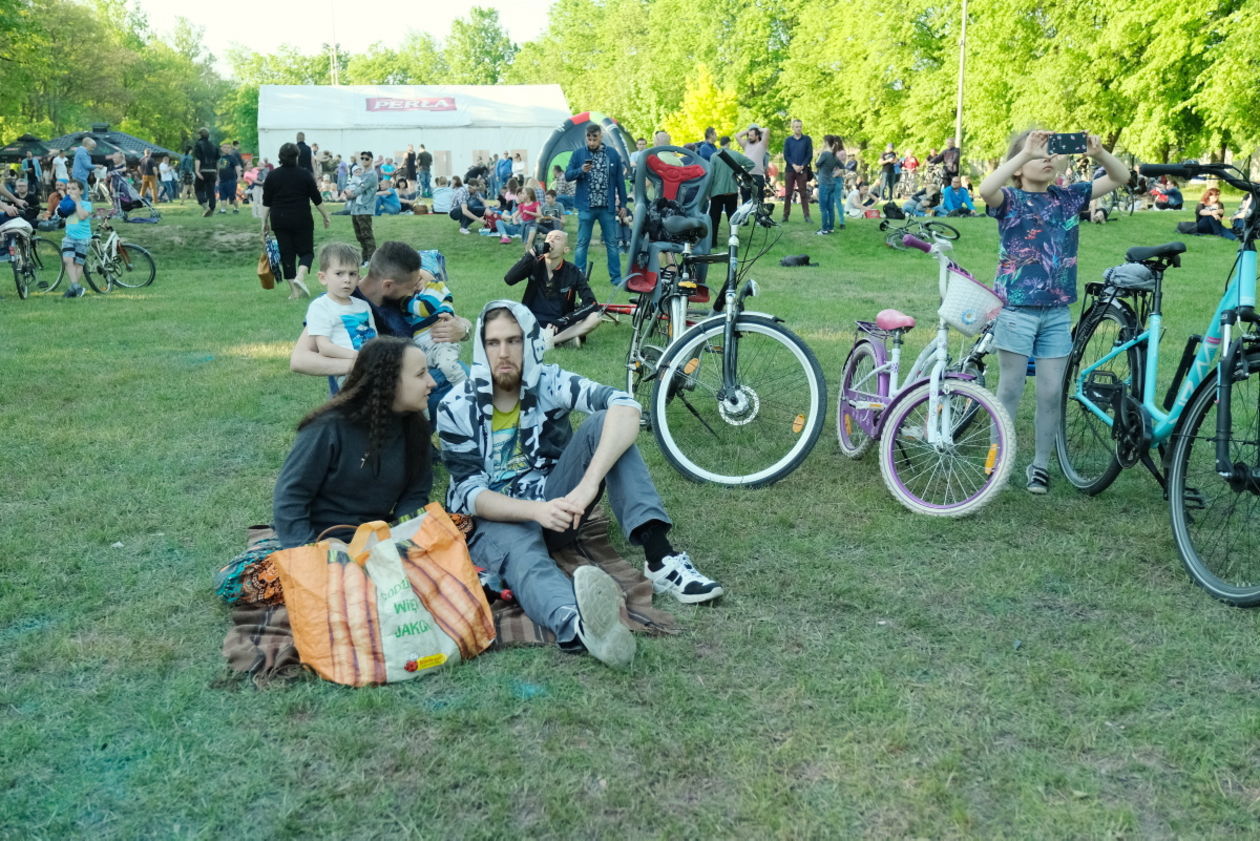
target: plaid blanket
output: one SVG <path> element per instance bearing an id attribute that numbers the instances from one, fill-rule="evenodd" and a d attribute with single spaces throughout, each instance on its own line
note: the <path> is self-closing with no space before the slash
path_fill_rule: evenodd
<path id="1" fill-rule="evenodd" d="M 569 575 L 579 566 L 590 564 L 600 567 L 617 581 L 625 594 L 621 620 L 633 631 L 651 634 L 674 634 L 680 631 L 673 616 L 652 606 L 652 586 L 639 569 L 620 556 L 609 541 L 609 520 L 601 507 L 582 525 L 573 543 L 551 555 L 559 567 Z M 301 671 L 300 660 L 292 638 L 287 611 L 282 604 L 262 604 L 236 607 L 231 612 L 231 625 L 223 645 L 223 653 L 231 670 L 249 677 L 257 684 L 294 676 Z M 496 629 L 495 649 L 515 645 L 544 645 L 555 641 L 550 631 L 533 623 L 515 602 L 496 601 L 492 604 Z M 275 536 L 270 529 L 250 527 L 247 551 Z"/>

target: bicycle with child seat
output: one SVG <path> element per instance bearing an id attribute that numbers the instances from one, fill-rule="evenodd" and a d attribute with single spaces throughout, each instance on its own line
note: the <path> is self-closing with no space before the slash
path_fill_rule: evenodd
<path id="1" fill-rule="evenodd" d="M 1182 242 L 1128 250 L 1126 264 L 1107 271 L 1104 282 L 1090 284 L 1064 375 L 1063 412 L 1056 446 L 1067 481 L 1088 494 L 1097 494 L 1111 484 L 1121 470 L 1141 462 L 1163 486 L 1169 503 L 1174 543 L 1189 576 L 1218 600 L 1237 606 L 1260 606 L 1260 318 L 1255 309 L 1257 263 L 1255 245 L 1260 229 L 1260 217 L 1253 208 L 1245 218 L 1237 261 L 1216 309 L 1203 334 L 1190 336 L 1168 389 L 1160 402 L 1157 387 L 1162 326 L 1162 283 L 1166 270 L 1180 265 Z M 1260 195 L 1260 183 L 1249 181 L 1233 165 L 1189 163 L 1141 166 L 1143 176 L 1215 177 L 1253 196 Z M 1153 448 L 1162 455 L 1159 466 L 1151 455 Z"/>
<path id="2" fill-rule="evenodd" d="M 900 375 L 900 357 L 905 335 L 916 325 L 915 319 L 896 310 L 882 310 L 873 322 L 857 321 L 857 338 L 843 365 L 837 405 L 837 435 L 842 454 L 859 459 L 878 439 L 880 469 L 886 486 L 897 500 L 915 513 L 954 517 L 972 513 L 984 506 L 1005 486 L 1015 459 L 1014 424 L 995 396 L 984 387 L 984 358 L 992 349 L 991 321 L 1001 307 L 1001 300 L 950 259 L 951 243 L 942 239 L 930 244 L 906 234 L 904 245 L 926 252 L 938 262 L 941 303 L 935 337 L 919 355 L 903 380 Z M 956 361 L 949 356 L 949 328 L 977 339 Z"/>
<path id="3" fill-rule="evenodd" d="M 14 217 L 0 224 L 0 243 L 7 243 L 8 255 L 19 300 L 28 298 L 31 291 L 38 291 L 40 282 L 38 272 L 43 266 L 35 247 L 36 239 L 33 235 L 33 227 L 22 217 Z"/>
<path id="4" fill-rule="evenodd" d="M 96 293 L 107 294 L 114 286 L 129 288 L 140 288 L 150 285 L 156 277 L 156 265 L 153 256 L 147 249 L 134 243 L 122 240 L 109 221 L 105 219 L 93 233 L 83 271 L 84 280 Z M 44 291 L 55 291 L 66 276 L 66 269 L 58 254 L 60 269 L 55 280 Z"/>
<path id="5" fill-rule="evenodd" d="M 885 244 L 896 250 L 905 250 L 909 248 L 904 241 L 907 234 L 921 241 L 956 241 L 960 236 L 959 231 L 950 224 L 933 220 L 924 221 L 916 217 L 911 216 L 901 221 L 886 219 L 880 222 L 879 230 L 885 233 Z"/>
<path id="6" fill-rule="evenodd" d="M 648 339 L 662 324 L 661 314 L 668 314 L 668 338 L 659 359 L 653 362 L 647 353 L 627 362 L 643 366 L 642 376 L 652 381 L 648 423 L 669 464 L 690 480 L 730 486 L 759 487 L 781 480 L 800 465 L 815 445 L 825 420 L 826 382 L 813 351 L 775 315 L 747 310 L 745 302 L 759 292 L 756 282 L 746 277 L 751 266 L 778 241 L 769 232 L 777 227 L 766 205 L 754 195 L 731 215 L 726 253 L 703 257 L 689 253 L 682 262 L 688 279 L 692 268 L 703 263 L 726 263 L 726 277 L 707 316 L 684 331 L 686 303 L 700 291 L 680 282 L 682 273 L 663 284 L 659 303 L 646 302 L 641 330 Z M 766 232 L 760 251 L 740 264 L 741 228 L 754 223 Z M 753 191 L 753 180 L 721 149 L 713 158 L 732 169 L 739 187 Z M 749 235 L 746 248 L 752 251 L 755 232 Z"/>

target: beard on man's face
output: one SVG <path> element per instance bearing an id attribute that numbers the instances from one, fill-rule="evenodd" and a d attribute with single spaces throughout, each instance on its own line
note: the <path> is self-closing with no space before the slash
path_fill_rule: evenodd
<path id="1" fill-rule="evenodd" d="M 496 371 L 492 375 L 493 382 L 496 388 L 505 392 L 511 392 L 519 390 L 521 383 L 521 373 L 518 369 L 511 372 L 500 372 Z"/>

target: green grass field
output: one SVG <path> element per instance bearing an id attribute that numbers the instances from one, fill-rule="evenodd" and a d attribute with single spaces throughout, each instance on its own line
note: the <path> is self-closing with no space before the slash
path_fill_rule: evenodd
<path id="1" fill-rule="evenodd" d="M 256 222 L 246 213 L 204 219 L 186 209 L 169 210 L 160 226 L 127 225 L 123 234 L 152 249 L 160 269 L 153 287 L 67 301 L 49 294 L 18 301 L 7 265 L 0 265 L 0 357 L 3 367 L 0 528 L 0 745 L 0 838 L 335 838 L 837 838 L 1236 839 L 1254 834 L 1260 812 L 1257 613 L 1220 606 L 1187 580 L 1174 551 L 1162 492 L 1139 467 L 1098 498 L 1079 497 L 1054 470 L 1051 494 L 1037 499 L 1022 490 L 1023 451 L 1010 489 L 976 517 L 954 522 L 911 516 L 886 493 L 873 457 L 850 463 L 836 451 L 833 389 L 857 319 L 894 305 L 929 322 L 935 309 L 935 264 L 920 254 L 890 252 L 870 220 L 825 239 L 798 218 L 754 272 L 764 291 L 755 308 L 777 313 L 816 350 L 833 390 L 824 437 L 801 469 L 770 489 L 739 491 L 694 485 L 671 473 L 649 435 L 640 442 L 676 524 L 675 538 L 729 593 L 714 607 L 672 607 L 686 632 L 642 641 L 633 671 L 623 674 L 546 647 L 501 651 L 410 684 L 355 691 L 308 678 L 262 690 L 229 676 L 219 653 L 228 614 L 209 589 L 213 571 L 241 548 L 245 526 L 269 519 L 272 484 L 300 417 L 324 398 L 324 383 L 288 372 L 288 356 L 305 308 L 258 287 Z M 449 218 L 378 218 L 377 235 L 446 251 L 459 310 L 468 315 L 508 291 L 500 279 L 520 247 L 457 234 Z M 1184 268 L 1168 273 L 1165 375 L 1171 373 L 1186 334 L 1203 329 L 1234 257 L 1232 243 L 1191 236 Z M 1131 245 L 1167 242 L 1182 214 L 1148 213 L 1082 232 L 1081 279 L 1094 279 Z M 553 351 L 560 365 L 618 384 L 629 327 L 603 325 L 585 349 Z M 991 277 L 997 248 L 994 223 L 962 219 L 956 259 L 982 277 Z M 779 256 L 809 252 L 819 268 L 779 269 Z M 600 298 L 615 301 L 603 274 L 601 249 L 592 249 Z M 354 242 L 348 218 L 335 216 L 331 236 Z M 1031 434 L 1030 395 L 1016 428 Z"/>

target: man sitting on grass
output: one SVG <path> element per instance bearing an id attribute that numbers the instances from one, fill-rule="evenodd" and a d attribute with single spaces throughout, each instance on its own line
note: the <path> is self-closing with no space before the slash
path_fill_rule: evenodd
<path id="1" fill-rule="evenodd" d="M 505 274 L 504 280 L 509 286 L 527 280 L 522 302 L 529 308 L 543 330 L 544 341 L 548 347 L 570 341 L 580 348 L 584 337 L 600 325 L 600 313 L 596 299 L 583 274 L 575 265 L 565 260 L 568 250 L 568 235 L 563 231 L 552 231 L 546 235 L 543 245 L 536 249 L 529 249 Z"/>
<path id="2" fill-rule="evenodd" d="M 657 593 L 669 593 L 683 603 L 702 603 L 722 596 L 722 586 L 698 572 L 686 552 L 677 552 L 667 539 L 670 522 L 635 443 L 639 428 L 640 406 L 627 394 L 542 362 L 545 345 L 541 329 L 525 305 L 504 300 L 487 303 L 479 323 L 471 375 L 439 404 L 437 422 L 443 458 L 451 477 L 447 500 L 449 510 L 476 516 L 469 547 L 473 563 L 502 577 L 529 618 L 554 633 L 559 645 L 566 650 L 586 650 L 609 666 L 626 667 L 634 657 L 635 641 L 618 617 L 622 593 L 614 580 L 596 567 L 581 567 L 571 581 L 552 560 L 549 550 L 569 543 L 606 488 L 614 514 L 631 543 L 644 547 L 645 573 Z M 588 414 L 575 433 L 567 417 L 572 410 Z"/>

